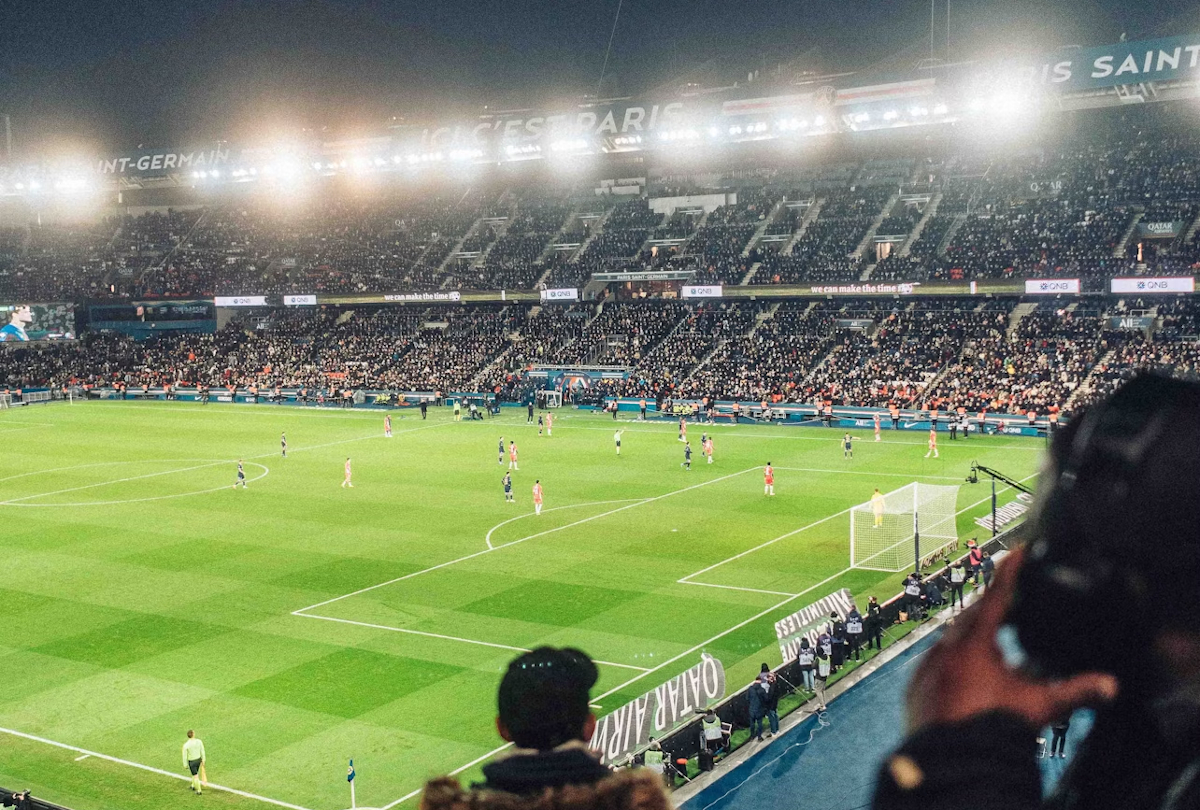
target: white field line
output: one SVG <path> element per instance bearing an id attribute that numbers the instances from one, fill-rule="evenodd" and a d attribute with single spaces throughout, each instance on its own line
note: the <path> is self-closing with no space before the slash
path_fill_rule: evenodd
<path id="1" fill-rule="evenodd" d="M 207 489 L 139 498 L 131 498 L 103 501 L 91 501 L 67 503 L 36 503 L 0 502 L 0 506 L 10 506 L 16 508 L 47 508 L 92 507 L 150 502 L 209 494 L 231 488 L 233 486 L 227 484 Z M 256 482 L 266 477 L 269 473 L 269 468 L 264 465 L 253 462 L 246 462 L 247 466 L 259 467 L 263 472 L 252 478 L 247 479 L 247 484 Z M 103 482 L 107 484 L 113 484 L 132 479 L 119 479 L 119 480 Z M 55 493 L 40 493 L 29 498 L 42 497 Z"/>
<path id="2" fill-rule="evenodd" d="M 572 509 L 587 506 L 600 505 L 604 505 L 616 503 L 628 503 L 634 501 L 643 501 L 646 499 L 633 498 L 628 499 L 623 499 L 600 501 L 566 505 L 543 510 L 543 514 L 564 509 Z M 485 542 L 489 549 L 494 549 L 491 539 L 494 532 L 503 526 L 513 522 L 534 516 L 534 512 L 527 512 L 508 519 L 497 524 L 488 531 L 485 537 Z"/>
<path id="3" fill-rule="evenodd" d="M 776 470 L 795 471 L 813 473 L 822 473 L 880 477 L 902 477 L 911 480 L 915 477 L 907 473 L 888 473 L 864 471 L 811 468 L 777 467 Z M 918 475 L 916 479 L 946 480 L 963 482 L 964 478 L 960 476 Z"/>
<path id="4" fill-rule="evenodd" d="M 783 596 L 793 596 L 794 594 L 787 592 L 753 588 L 743 587 L 691 581 L 677 580 L 677 584 L 701 586 L 722 589 Z"/>
<path id="5" fill-rule="evenodd" d="M 74 761 L 78 762 L 88 758 L 90 757 L 90 754 L 84 754 L 80 756 L 75 758 Z"/>
<path id="6" fill-rule="evenodd" d="M 183 468 L 179 468 L 143 475 L 109 480 L 77 487 L 25 496 L 0 502 L 0 506 L 66 507 L 99 506 L 145 502 L 208 494 L 223 490 L 225 486 L 196 491 L 143 498 L 108 501 L 95 501 L 61 504 L 29 504 L 21 502 L 34 499 L 154 477 L 192 471 L 226 464 L 233 465 L 237 460 L 221 460 Z M 124 464 L 155 463 L 155 460 L 132 460 L 130 461 L 104 462 L 23 473 L 5 478 L 0 478 L 0 482 L 29 476 L 101 466 Z M 357 437 L 319 444 L 288 448 L 294 453 L 380 438 L 384 438 L 381 432 L 370 436 Z M 277 453 L 271 452 L 242 458 L 265 472 L 247 482 L 252 483 L 266 477 L 269 471 L 264 465 L 253 463 L 253 459 L 274 458 Z M 451 423 L 439 423 L 394 432 L 395 435 L 443 426 Z"/>
<path id="7" fill-rule="evenodd" d="M 731 633 L 773 612 L 795 600 L 841 577 L 853 570 L 853 567 L 848 567 L 795 594 L 790 595 L 773 605 L 671 658 L 635 676 L 602 694 L 592 697 L 591 701 L 596 703 L 659 670 L 701 649 Z M 510 747 L 510 742 L 452 771 L 450 775 L 456 775 Z M 389 810 L 399 804 L 420 794 L 422 790 L 416 790 L 384 806 L 381 810 Z M 965 511 L 990 499 L 990 495 L 961 511 Z M 1035 473 L 1020 480 L 1023 482 L 1039 474 Z M 997 494 L 1010 488 L 998 490 Z"/>
<path id="8" fill-rule="evenodd" d="M 0 501 L 0 505 L 15 505 L 22 501 L 74 492 L 116 484 L 208 468 L 229 463 L 224 461 L 216 461 L 203 464 L 111 480 L 53 491 L 34 494 L 11 499 L 4 501 Z"/>
<path id="9" fill-rule="evenodd" d="M 94 757 L 103 760 L 184 781 L 190 781 L 190 777 L 128 760 L 123 759 L 26 733 L 1 727 L 0 732 L 6 734 L 82 754 L 76 761 L 85 757 Z M 206 787 L 250 799 L 294 810 L 309 810 L 301 806 L 228 787 L 208 782 Z"/>
<path id="10" fill-rule="evenodd" d="M 529 648 L 509 645 L 429 632 L 338 618 L 309 614 L 304 614 L 304 618 L 311 618 L 351 625 L 421 636 L 488 647 L 517 652 L 530 652 Z M 596 663 L 639 671 L 644 671 L 648 668 L 631 665 L 594 659 Z"/>
<path id="11" fill-rule="evenodd" d="M 522 543 L 528 540 L 565 528 L 566 526 L 538 533 L 491 548 L 487 548 L 386 581 L 316 603 L 292 612 L 292 615 L 303 615 L 310 610 L 384 587 L 487 554 Z M 625 509 L 651 502 L 709 485 L 760 469 L 752 467 L 741 471 L 729 474 L 670 492 L 640 500 L 623 508 Z M 598 515 L 569 525 L 574 525 L 603 516 Z"/>
<path id="12" fill-rule="evenodd" d="M 702 429 L 720 430 L 723 436 L 759 438 L 782 438 L 805 441 L 836 443 L 841 441 L 841 435 L 825 437 L 749 432 L 733 432 L 748 427 L 719 424 L 701 425 Z M 668 434 L 678 431 L 676 427 L 666 427 L 667 423 L 663 423 L 664 429 L 620 427 L 623 433 L 643 433 Z M 1032 447 L 1019 444 L 990 444 L 983 449 L 1008 449 L 1040 452 L 1044 447 Z M 883 439 L 879 444 L 908 445 L 923 447 L 927 444 L 927 435 L 922 435 L 922 438 L 911 441 Z M 970 440 L 961 440 L 951 443 L 939 444 L 939 449 L 952 448 L 961 446 L 974 447 Z M 584 427 L 572 424 L 567 426 L 571 430 L 606 431 L 612 433 L 608 428 L 592 427 Z M 626 420 L 616 423 L 620 425 L 637 424 L 649 424 Z M 689 422 L 689 429 L 694 430 L 699 424 Z M 851 428 L 850 431 L 861 431 L 867 428 Z M 915 432 L 921 435 L 919 431 L 904 431 L 909 433 Z M 873 441 L 867 444 L 877 444 Z"/>
<path id="13" fill-rule="evenodd" d="M 509 748 L 514 744 L 506 743 L 489 752 L 451 771 L 449 775 L 455 776 L 479 763 L 484 761 Z M 380 810 L 389 810 L 399 804 L 420 794 L 423 789 L 417 789 L 383 806 Z"/>
<path id="14" fill-rule="evenodd" d="M 760 544 L 714 564 L 682 577 L 677 582 L 683 584 L 701 584 L 688 582 L 691 578 L 700 575 L 783 540 L 833 519 L 851 511 L 851 507 L 836 513 L 832 514 Z"/>
<path id="15" fill-rule="evenodd" d="M 721 566 L 775 543 L 847 513 L 855 507 L 850 508 L 818 520 L 747 550 L 677 580 L 677 584 L 704 585 L 712 585 L 709 583 L 690 582 L 692 578 Z M 990 493 L 986 497 L 959 510 L 954 514 L 957 517 L 990 500 Z M 1036 472 L 1020 480 L 1021 484 L 1035 477 L 1040 473 Z M 1012 487 L 1006 486 L 997 490 L 997 496 L 1013 488 Z"/>

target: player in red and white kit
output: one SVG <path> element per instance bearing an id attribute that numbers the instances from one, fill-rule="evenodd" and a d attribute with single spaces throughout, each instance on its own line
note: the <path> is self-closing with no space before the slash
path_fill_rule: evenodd
<path id="1" fill-rule="evenodd" d="M 387 414 L 384 421 L 385 437 L 391 438 L 393 434 L 392 433 L 392 422 L 390 414 Z"/>
<path id="2" fill-rule="evenodd" d="M 535 483 L 532 488 L 532 494 L 535 507 L 535 515 L 540 515 L 543 503 L 543 490 L 539 480 L 535 480 Z"/>
<path id="3" fill-rule="evenodd" d="M 513 470 L 519 470 L 518 463 L 518 449 L 514 440 L 510 442 L 509 450 L 510 464 L 508 469 Z"/>
<path id="4" fill-rule="evenodd" d="M 678 441 L 686 443 L 687 441 L 687 424 L 685 418 L 681 418 L 679 424 L 679 436 Z"/>
<path id="5" fill-rule="evenodd" d="M 707 464 L 713 464 L 713 442 L 711 436 L 705 439 L 703 444 L 702 451 L 707 458 Z"/>
<path id="6" fill-rule="evenodd" d="M 353 488 L 352 477 L 352 467 L 351 460 L 348 456 L 344 465 L 344 479 L 341 485 L 344 488 L 348 487 Z"/>
<path id="7" fill-rule="evenodd" d="M 873 418 L 874 426 L 874 434 L 876 443 L 881 441 L 881 418 L 879 413 L 875 413 Z"/>
<path id="8" fill-rule="evenodd" d="M 552 436 L 553 420 L 553 413 L 546 413 L 546 432 L 547 436 Z"/>
<path id="9" fill-rule="evenodd" d="M 769 461 L 764 469 L 764 494 L 770 496 L 774 496 L 774 470 Z"/>
<path id="10" fill-rule="evenodd" d="M 939 457 L 937 445 L 937 434 L 936 429 L 931 429 L 929 434 L 928 447 L 929 448 L 924 458 L 929 458 L 931 454 L 935 458 Z"/>

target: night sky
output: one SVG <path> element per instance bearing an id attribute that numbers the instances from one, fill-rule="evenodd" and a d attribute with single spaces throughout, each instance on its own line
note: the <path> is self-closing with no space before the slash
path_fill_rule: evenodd
<path id="1" fill-rule="evenodd" d="M 423 122 L 433 116 L 476 115 L 485 103 L 504 109 L 540 105 L 595 92 L 618 0 L 431 0 L 419 3 L 396 0 L 5 0 L 0 10 L 0 111 L 12 115 L 19 154 L 200 144 L 217 138 L 256 143 L 293 136 L 303 127 L 325 127 L 328 135 L 377 134 L 392 115 Z M 605 95 L 638 95 L 704 66 L 727 82 L 820 49 L 812 64 L 828 70 L 863 69 L 919 41 L 929 43 L 929 0 L 624 0 L 603 91 Z M 950 58 L 966 59 L 1004 50 L 1041 50 L 1067 44 L 1098 45 L 1115 41 L 1123 31 L 1132 39 L 1200 32 L 1200 12 L 1175 0 L 950 0 Z M 937 35 L 939 56 L 944 55 L 944 18 Z M 946 0 L 937 0 L 938 17 L 943 18 Z"/>

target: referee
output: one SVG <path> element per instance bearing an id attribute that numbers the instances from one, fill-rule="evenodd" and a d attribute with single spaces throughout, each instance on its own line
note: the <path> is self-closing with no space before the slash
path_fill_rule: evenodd
<path id="1" fill-rule="evenodd" d="M 191 789 L 198 794 L 202 793 L 201 779 L 200 774 L 204 767 L 205 759 L 204 745 L 200 739 L 196 738 L 193 730 L 188 730 L 186 740 L 182 748 L 182 758 L 184 766 L 191 772 Z"/>

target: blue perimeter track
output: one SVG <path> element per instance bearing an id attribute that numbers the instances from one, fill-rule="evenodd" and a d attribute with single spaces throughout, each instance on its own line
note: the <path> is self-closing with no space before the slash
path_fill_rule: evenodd
<path id="1" fill-rule="evenodd" d="M 765 807 L 818 807 L 824 810 L 859 810 L 870 807 L 876 774 L 883 761 L 902 741 L 904 725 L 904 697 L 910 680 L 922 656 L 940 636 L 939 632 L 922 639 L 832 702 L 822 724 L 811 716 L 682 805 L 683 810 L 761 810 Z M 1039 759 L 1046 788 L 1050 788 L 1070 761 L 1073 741 L 1081 740 L 1091 726 L 1091 715 L 1082 711 L 1073 716 L 1067 743 L 1068 759 Z"/>

